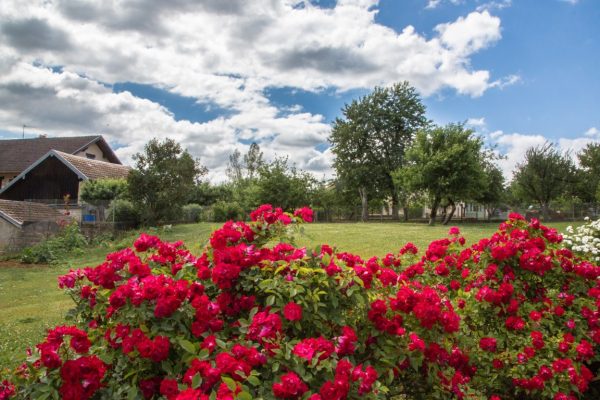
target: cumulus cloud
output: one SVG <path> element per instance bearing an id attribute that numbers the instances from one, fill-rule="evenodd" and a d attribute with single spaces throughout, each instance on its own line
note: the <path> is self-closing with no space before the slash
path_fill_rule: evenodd
<path id="1" fill-rule="evenodd" d="M 595 127 L 590 127 L 584 134 L 585 136 L 592 137 L 596 137 L 600 138 L 600 129 L 599 129 Z"/>
<path id="2" fill-rule="evenodd" d="M 476 128 L 481 128 L 485 127 L 486 124 L 484 116 L 480 118 L 469 118 L 466 123 L 469 126 Z"/>
<path id="3" fill-rule="evenodd" d="M 464 95 L 477 96 L 514 78 L 491 77 L 490 71 L 473 69 L 469 57 L 501 40 L 501 20 L 486 10 L 475 11 L 456 20 L 438 25 L 430 35 L 418 33 L 411 25 L 399 32 L 375 22 L 378 0 L 339 0 L 333 8 L 322 8 L 308 1 L 282 0 L 209 0 L 201 2 L 190 0 L 159 1 L 125 0 L 120 1 L 66 0 L 31 2 L 4 0 L 0 11 L 0 69 L 0 129 L 17 132 L 23 124 L 35 126 L 52 135 L 103 134 L 118 147 L 118 154 L 127 161 L 151 137 L 174 137 L 211 169 L 214 179 L 221 177 L 229 152 L 246 149 L 240 141 L 259 141 L 266 155 L 287 154 L 298 167 L 321 173 L 330 171 L 331 153 L 316 150 L 326 142 L 330 127 L 321 115 L 306 112 L 300 107 L 275 107 L 265 93 L 270 88 L 286 87 L 314 91 L 330 88 L 341 92 L 408 80 L 425 96 L 450 88 Z M 170 110 L 127 92 L 113 93 L 110 86 L 121 81 L 146 84 L 225 109 L 227 114 L 204 123 L 176 120 Z"/>
<path id="4" fill-rule="evenodd" d="M 537 134 L 528 134 L 514 133 L 508 134 L 501 131 L 495 131 L 487 135 L 491 138 L 491 143 L 497 146 L 496 150 L 499 154 L 505 156 L 498 163 L 506 179 L 509 181 L 513 178 L 513 172 L 516 168 L 518 164 L 524 161 L 526 151 L 530 148 L 542 145 L 548 141 L 547 137 Z M 559 138 L 552 142 L 556 143 L 560 151 L 571 156 L 577 164 L 577 154 L 590 143 L 598 141 L 591 137 L 582 136 L 574 138 Z"/>

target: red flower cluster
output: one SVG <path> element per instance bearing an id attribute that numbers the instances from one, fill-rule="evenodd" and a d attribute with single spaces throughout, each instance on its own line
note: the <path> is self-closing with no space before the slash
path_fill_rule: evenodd
<path id="1" fill-rule="evenodd" d="M 272 390 L 275 397 L 285 399 L 297 399 L 301 397 L 304 393 L 308 391 L 308 388 L 304 382 L 300 378 L 295 372 L 289 372 L 282 376 L 279 383 L 278 381 L 272 385 Z"/>
<path id="2" fill-rule="evenodd" d="M 60 375 L 62 379 L 62 384 L 60 387 L 59 392 L 63 400 L 86 400 L 92 397 L 101 386 L 101 382 L 106 372 L 106 366 L 97 356 L 85 356 L 74 360 L 69 360 L 64 363 L 60 370 Z"/>

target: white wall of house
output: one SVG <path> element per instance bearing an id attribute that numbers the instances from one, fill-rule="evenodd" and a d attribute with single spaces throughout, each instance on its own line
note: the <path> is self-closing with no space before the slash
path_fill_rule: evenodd
<path id="1" fill-rule="evenodd" d="M 99 146 L 95 143 L 93 144 L 92 144 L 86 149 L 82 151 L 75 154 L 77 156 L 83 157 L 86 158 L 92 158 L 96 160 L 108 162 L 111 162 L 106 158 L 105 158 L 103 153 Z M 94 157 L 89 157 L 92 156 Z"/>

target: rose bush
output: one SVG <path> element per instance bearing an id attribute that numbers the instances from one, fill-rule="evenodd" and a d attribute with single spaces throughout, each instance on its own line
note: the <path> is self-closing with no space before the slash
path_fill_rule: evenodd
<path id="1" fill-rule="evenodd" d="M 431 399 L 463 398 L 500 399 L 524 398 L 575 399 L 585 393 L 594 375 L 589 365 L 598 360 L 600 287 L 600 267 L 576 256 L 561 243 L 562 237 L 554 230 L 512 214 L 494 235 L 467 248 L 458 228 L 452 228 L 448 238 L 432 242 L 421 256 L 413 244 L 407 244 L 398 253 L 366 260 L 324 245 L 311 249 L 293 247 L 289 229 L 312 220 L 312 211 L 305 208 L 289 214 L 265 204 L 251 214 L 251 222 L 228 222 L 212 234 L 208 246 L 198 258 L 190 253 L 180 242 L 170 244 L 143 233 L 133 247 L 108 255 L 103 265 L 72 271 L 59 279 L 59 285 L 70 293 L 77 305 L 70 316 L 76 324 L 57 327 L 29 355 L 28 360 L 0 385 L 0 398 L 61 398 L 65 399 L 114 398 L 186 400 L 191 399 L 316 399 L 393 398 L 400 395 Z"/>

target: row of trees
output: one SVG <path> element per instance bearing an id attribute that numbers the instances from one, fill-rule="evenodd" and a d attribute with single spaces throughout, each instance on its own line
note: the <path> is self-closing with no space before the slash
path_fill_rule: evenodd
<path id="1" fill-rule="evenodd" d="M 320 182 L 314 176 L 291 165 L 287 158 L 276 157 L 273 161 L 266 161 L 258 144 L 253 143 L 245 155 L 238 150 L 229 156 L 225 182 L 214 184 L 204 179 L 208 170 L 173 140 L 151 140 L 142 152 L 134 156 L 135 166 L 126 182 L 110 181 L 88 183 L 82 192 L 82 198 L 91 203 L 117 199 L 144 224 L 155 224 L 181 220 L 182 213 L 186 211 L 196 215 L 210 206 L 214 220 L 243 218 L 250 210 L 265 202 L 288 210 L 307 205 L 319 209 L 339 209 L 351 218 L 359 208 L 362 220 L 367 220 L 372 206 L 390 205 L 392 218 L 398 220 L 401 208 L 405 219 L 409 217 L 411 207 L 428 207 L 430 224 L 435 224 L 438 210 L 443 210 L 442 223 L 447 224 L 452 219 L 458 202 L 471 202 L 484 206 L 489 217 L 502 205 L 535 204 L 546 218 L 550 216 L 550 203 L 560 197 L 582 202 L 600 201 L 600 144 L 592 143 L 578 155 L 579 167 L 575 165 L 570 154 L 563 154 L 551 143 L 529 149 L 522 163 L 518 165 L 511 183 L 507 185 L 496 161 L 500 158 L 492 149 L 486 148 L 481 138 L 461 123 L 436 126 L 426 117 L 426 109 L 414 88 L 405 81 L 386 88 L 376 88 L 369 94 L 353 101 L 342 109 L 342 116 L 334 121 L 329 141 L 335 158 L 336 179 Z"/>

